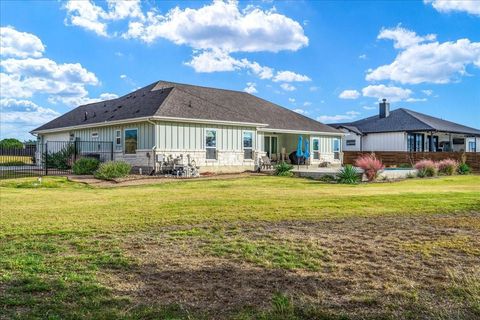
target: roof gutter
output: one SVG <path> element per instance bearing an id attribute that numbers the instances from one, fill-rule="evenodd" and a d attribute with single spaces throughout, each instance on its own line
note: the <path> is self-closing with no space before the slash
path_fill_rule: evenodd
<path id="1" fill-rule="evenodd" d="M 282 133 L 301 134 L 316 134 L 332 136 L 343 136 L 346 134 L 340 131 L 338 133 L 332 132 L 313 131 L 303 130 L 298 130 L 278 129 L 264 128 L 260 128 L 259 131 L 266 132 L 277 132 Z"/>
<path id="2" fill-rule="evenodd" d="M 217 120 L 198 119 L 194 119 L 171 117 L 167 117 L 156 116 L 152 117 L 143 117 L 120 120 L 100 122 L 88 124 L 56 128 L 50 129 L 38 130 L 34 130 L 29 133 L 34 134 L 41 134 L 83 129 L 96 127 L 103 126 L 110 126 L 122 124 L 140 122 L 144 121 L 152 123 L 151 120 L 174 122 L 194 123 L 215 124 L 223 125 L 240 126 L 263 127 L 269 126 L 266 124 L 258 123 L 240 122 Z"/>

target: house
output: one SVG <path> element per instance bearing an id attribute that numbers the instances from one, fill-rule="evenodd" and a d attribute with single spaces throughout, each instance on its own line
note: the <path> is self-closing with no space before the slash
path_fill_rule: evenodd
<path id="1" fill-rule="evenodd" d="M 343 133 L 339 130 L 247 93 L 243 92 L 161 81 L 159 81 L 118 98 L 80 106 L 32 131 L 42 145 L 50 141 L 113 141 L 113 159 L 127 161 L 134 166 L 154 168 L 161 157 L 189 157 L 204 171 L 228 172 L 250 170 L 257 167 L 262 156 L 268 156 L 271 160 L 288 159 L 288 154 L 296 150 L 299 136 L 310 143 L 310 164 L 328 162 L 334 164 L 341 164 L 341 140 Z"/>
<path id="2" fill-rule="evenodd" d="M 480 130 L 455 123 L 403 108 L 390 111 L 390 104 L 384 99 L 379 105 L 379 114 L 374 116 L 347 123 L 329 124 L 331 126 L 344 132 L 343 151 L 392 151 L 415 152 L 439 152 L 443 151 L 470 152 L 480 152 Z"/>

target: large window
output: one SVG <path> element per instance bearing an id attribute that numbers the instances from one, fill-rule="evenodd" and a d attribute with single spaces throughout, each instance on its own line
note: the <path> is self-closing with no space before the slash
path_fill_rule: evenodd
<path id="1" fill-rule="evenodd" d="M 277 150 L 278 138 L 275 136 L 264 136 L 264 142 L 263 151 L 267 153 L 267 155 L 269 158 L 276 157 L 277 155 Z"/>
<path id="2" fill-rule="evenodd" d="M 319 144 L 319 138 L 313 138 L 312 143 L 312 152 L 313 158 L 314 160 L 318 160 L 320 159 Z"/>
<path id="3" fill-rule="evenodd" d="M 243 132 L 243 143 L 244 155 L 244 159 L 249 159 L 249 160 L 253 159 L 253 132 L 251 131 L 247 131 Z"/>
<path id="4" fill-rule="evenodd" d="M 468 147 L 468 152 L 476 152 L 476 142 L 474 141 L 469 141 L 468 145 L 469 149 Z"/>
<path id="5" fill-rule="evenodd" d="M 124 153 L 127 154 L 135 154 L 137 149 L 138 135 L 138 130 L 136 129 L 125 129 L 124 134 Z"/>
<path id="6" fill-rule="evenodd" d="M 356 144 L 356 140 L 354 139 L 350 139 L 352 140 L 346 140 L 346 145 L 349 146 L 355 146 Z"/>
<path id="7" fill-rule="evenodd" d="M 340 139 L 336 138 L 334 138 L 333 141 L 333 145 L 334 159 L 339 160 L 340 158 Z"/>
<path id="8" fill-rule="evenodd" d="M 424 136 L 423 134 L 409 133 L 407 136 L 407 150 L 410 152 L 423 152 L 425 143 L 424 142 Z"/>
<path id="9" fill-rule="evenodd" d="M 213 160 L 217 159 L 217 143 L 216 145 L 217 139 L 217 130 L 207 129 L 206 132 L 205 142 L 206 152 L 206 159 L 213 159 Z"/>

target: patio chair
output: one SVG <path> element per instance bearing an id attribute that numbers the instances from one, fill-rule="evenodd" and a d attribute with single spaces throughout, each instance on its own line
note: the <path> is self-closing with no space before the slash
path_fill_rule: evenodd
<path id="1" fill-rule="evenodd" d="M 262 169 L 266 170 L 268 169 L 272 169 L 272 165 L 270 160 L 268 156 L 262 156 L 261 159 L 261 165 Z"/>

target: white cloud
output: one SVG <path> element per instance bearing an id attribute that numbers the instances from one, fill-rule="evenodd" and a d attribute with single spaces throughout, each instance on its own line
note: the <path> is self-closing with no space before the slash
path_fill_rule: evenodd
<path id="1" fill-rule="evenodd" d="M 309 112 L 305 110 L 300 108 L 297 108 L 292 110 L 293 111 L 300 114 L 304 115 L 308 115 L 309 113 Z"/>
<path id="2" fill-rule="evenodd" d="M 262 66 L 256 62 L 252 62 L 247 59 L 236 59 L 227 53 L 219 50 L 206 50 L 208 51 L 203 51 L 193 57 L 191 61 L 184 63 L 192 68 L 197 72 L 207 73 L 233 71 L 243 69 L 250 71 L 261 79 L 270 79 L 273 75 L 273 69 L 265 66 Z"/>
<path id="3" fill-rule="evenodd" d="M 409 98 L 404 101 L 409 102 L 424 102 L 428 100 L 425 98 Z"/>
<path id="4" fill-rule="evenodd" d="M 292 91 L 296 90 L 296 87 L 287 83 L 284 83 L 280 85 L 281 88 L 286 91 Z"/>
<path id="5" fill-rule="evenodd" d="M 256 83 L 250 82 L 249 82 L 245 85 L 247 85 L 244 89 L 244 91 L 251 94 L 256 93 L 258 92 L 256 88 Z"/>
<path id="6" fill-rule="evenodd" d="M 366 110 L 373 110 L 378 108 L 375 106 L 363 106 L 362 108 Z"/>
<path id="7" fill-rule="evenodd" d="M 44 51 L 45 51 L 45 47 L 41 40 L 36 36 L 32 34 L 24 32 L 20 32 L 16 30 L 12 27 L 9 26 L 5 27 L 0 27 L 0 54 L 3 56 L 10 56 L 22 58 L 33 57 L 41 57 Z"/>
<path id="8" fill-rule="evenodd" d="M 108 36 L 107 29 L 107 25 L 109 21 L 121 20 L 127 18 L 136 18 L 141 21 L 145 19 L 141 9 L 139 0 L 121 1 L 107 0 L 108 10 L 104 10 L 102 7 L 95 5 L 91 0 L 79 1 L 71 0 L 66 3 L 64 7 L 67 12 L 67 18 L 65 19 L 65 23 L 84 28 L 89 31 L 92 31 L 101 36 Z"/>
<path id="9" fill-rule="evenodd" d="M 301 25 L 287 16 L 277 13 L 273 10 L 262 10 L 258 7 L 248 6 L 245 10 L 240 10 L 238 1 L 213 1 L 212 3 L 197 9 L 175 7 L 162 16 L 156 10 L 152 10 L 147 13 L 145 22 L 133 21 L 129 22 L 129 29 L 123 36 L 127 38 L 137 38 L 148 43 L 152 42 L 159 38 L 163 38 L 171 41 L 178 45 L 187 45 L 195 49 L 200 49 L 204 50 L 217 49 L 227 52 L 253 52 L 266 51 L 277 52 L 283 50 L 295 51 L 308 45 L 308 40 Z"/>
<path id="10" fill-rule="evenodd" d="M 361 54 L 361 56 L 360 54 L 358 58 L 363 60 L 367 59 L 367 55 L 365 54 Z"/>
<path id="11" fill-rule="evenodd" d="M 436 39 L 436 35 L 431 34 L 423 37 L 418 35 L 414 32 L 398 26 L 396 28 L 388 29 L 382 28 L 377 38 L 380 39 L 389 39 L 394 41 L 394 47 L 398 49 L 402 49 L 410 47 L 416 45 L 425 41 L 433 41 Z"/>
<path id="12" fill-rule="evenodd" d="M 367 97 L 371 97 L 379 99 L 383 99 L 384 98 L 392 102 L 396 102 L 408 99 L 413 93 L 411 90 L 393 86 L 387 86 L 383 85 L 370 85 L 362 89 L 363 96 Z"/>
<path id="13" fill-rule="evenodd" d="M 21 100 L 9 98 L 2 98 L 0 101 L 0 137 L 4 138 L 13 137 L 23 139 L 28 139 L 32 137 L 26 133 L 31 130 L 32 130 L 37 126 L 45 123 L 61 115 L 56 111 L 52 109 L 39 106 L 33 102 L 28 100 Z"/>
<path id="14" fill-rule="evenodd" d="M 355 119 L 360 113 L 355 111 L 349 111 L 344 114 L 329 116 L 331 115 L 324 115 L 317 117 L 317 121 L 329 123 L 333 122 L 344 121 L 351 121 Z"/>
<path id="15" fill-rule="evenodd" d="M 452 41 L 440 43 L 438 41 L 432 42 L 435 38 L 431 35 L 424 37 L 419 37 L 414 32 L 398 27 L 394 29 L 385 29 L 381 31 L 382 38 L 394 39 L 394 47 L 402 49 L 391 64 L 381 66 L 373 70 L 369 70 L 366 76 L 367 81 L 391 80 L 405 84 L 433 83 L 442 84 L 460 80 L 461 76 L 468 75 L 467 68 L 470 64 L 480 68 L 480 42 L 472 42 L 468 39 L 460 39 L 456 41 Z"/>
<path id="16" fill-rule="evenodd" d="M 318 91 L 319 88 L 316 86 L 312 86 L 308 89 L 313 92 Z"/>
<path id="17" fill-rule="evenodd" d="M 424 3 L 432 5 L 437 11 L 446 13 L 451 12 L 457 11 L 462 12 L 467 12 L 467 13 L 480 16 L 480 2 L 477 0 L 424 0 Z"/>
<path id="18" fill-rule="evenodd" d="M 1 72 L 0 75 L 1 99 L 11 98 L 13 99 L 26 98 L 30 98 L 35 95 L 48 95 L 49 101 L 62 102 L 68 105 L 73 101 L 77 101 L 88 99 L 87 85 L 99 85 L 99 81 L 94 73 L 87 70 L 80 63 L 58 63 L 42 56 L 43 51 L 45 47 L 39 38 L 32 34 L 16 31 L 24 39 L 30 39 L 31 45 L 16 46 L 22 49 L 23 54 L 18 53 L 19 49 L 14 58 L 2 59 L 0 63 Z M 3 45 L 12 47 L 12 41 L 2 41 L 1 52 L 5 51 Z"/>
<path id="19" fill-rule="evenodd" d="M 344 99 L 358 99 L 356 98 L 360 97 L 360 93 L 356 90 L 344 90 L 344 91 L 340 93 L 339 98 Z"/>
<path id="20" fill-rule="evenodd" d="M 303 106 L 310 106 L 313 104 L 311 102 L 307 101 L 303 103 Z"/>
<path id="21" fill-rule="evenodd" d="M 121 76 L 120 74 L 120 79 L 126 79 L 127 77 L 127 75 L 123 74 Z"/>
<path id="22" fill-rule="evenodd" d="M 426 90 L 422 90 L 422 91 L 425 95 L 430 96 L 433 94 L 433 90 L 428 89 Z"/>
<path id="23" fill-rule="evenodd" d="M 288 101 L 291 103 L 295 103 L 296 99 L 295 101 L 295 98 L 288 98 Z"/>
<path id="24" fill-rule="evenodd" d="M 274 82 L 302 82 L 311 81 L 311 79 L 307 76 L 295 73 L 291 71 L 280 71 L 279 70 L 273 79 Z"/>

